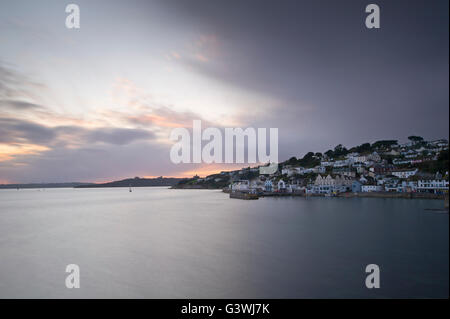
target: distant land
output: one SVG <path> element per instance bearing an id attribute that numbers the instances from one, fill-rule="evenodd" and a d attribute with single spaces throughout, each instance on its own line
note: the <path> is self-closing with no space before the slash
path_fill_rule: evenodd
<path id="1" fill-rule="evenodd" d="M 167 178 L 163 177 L 153 178 L 142 178 L 136 177 L 122 180 L 105 183 L 87 184 L 77 185 L 73 187 L 78 188 L 92 188 L 113 187 L 138 187 L 161 186 L 174 186 L 184 179 L 182 178 Z"/>
<path id="2" fill-rule="evenodd" d="M 40 183 L 18 184 L 0 184 L 0 189 L 26 189 L 45 188 L 69 188 L 76 187 L 82 185 L 87 185 L 90 183 L 72 182 L 70 183 Z"/>
<path id="3" fill-rule="evenodd" d="M 81 182 L 61 183 L 41 183 L 19 184 L 0 184 L 0 189 L 31 189 L 54 188 L 91 188 L 114 187 L 138 187 L 161 186 L 172 186 L 176 185 L 185 178 L 167 178 L 163 177 L 153 178 L 142 178 L 136 177 L 132 178 L 104 183 L 85 183 Z"/>

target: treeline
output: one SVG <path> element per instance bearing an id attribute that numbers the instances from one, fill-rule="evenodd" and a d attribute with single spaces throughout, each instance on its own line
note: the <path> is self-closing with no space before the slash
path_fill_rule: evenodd
<path id="1" fill-rule="evenodd" d="M 421 171 L 434 174 L 437 172 L 444 174 L 448 171 L 449 171 L 449 151 L 448 149 L 440 152 L 437 161 L 427 161 L 422 163 L 416 164 L 416 165 Z"/>
<path id="2" fill-rule="evenodd" d="M 153 178 L 142 178 L 137 177 L 133 178 L 117 181 L 109 182 L 106 183 L 79 185 L 74 188 L 94 188 L 115 187 L 138 187 L 161 186 L 173 186 L 179 183 L 183 179 L 179 178 L 167 178 L 163 177 Z"/>
<path id="3" fill-rule="evenodd" d="M 368 143 L 364 143 L 358 146 L 353 147 L 349 149 L 339 143 L 332 151 L 331 149 L 323 153 L 318 152 L 314 153 L 309 151 L 303 158 L 299 159 L 295 157 L 292 157 L 288 160 L 281 164 L 288 165 L 296 165 L 308 168 L 314 167 L 320 164 L 321 159 L 325 157 L 336 159 L 344 156 L 350 153 L 354 153 L 367 154 L 371 153 L 375 151 L 380 151 L 390 149 L 394 145 L 398 145 L 398 140 L 382 140 L 374 142 L 373 144 Z"/>

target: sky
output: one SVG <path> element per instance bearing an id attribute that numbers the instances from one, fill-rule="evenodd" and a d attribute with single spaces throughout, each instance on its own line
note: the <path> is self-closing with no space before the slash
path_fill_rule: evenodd
<path id="1" fill-rule="evenodd" d="M 427 139 L 449 138 L 449 1 L 374 1 L 350 0 L 341 1 L 187 0 L 122 1 L 114 0 L 72 1 L 80 7 L 80 29 L 67 29 L 66 23 L 65 1 L 42 1 L 4 0 L 0 2 L 0 183 L 61 182 L 81 181 L 99 182 L 137 176 L 145 177 L 205 175 L 244 166 L 236 164 L 173 164 L 169 155 L 173 142 L 169 140 L 171 129 L 178 127 L 191 128 L 193 120 L 202 120 L 203 127 L 279 128 L 279 160 L 302 156 L 309 151 L 323 152 L 341 143 L 349 147 L 382 139 L 406 140 L 409 135 L 420 135 Z M 370 2 L 380 6 L 381 29 L 367 29 L 365 8 Z"/>

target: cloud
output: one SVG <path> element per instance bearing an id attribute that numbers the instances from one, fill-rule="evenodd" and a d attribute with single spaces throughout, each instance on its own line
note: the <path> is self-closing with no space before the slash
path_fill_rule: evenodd
<path id="1" fill-rule="evenodd" d="M 34 144 L 49 144 L 55 139 L 57 135 L 55 130 L 51 128 L 35 123 L 23 120 L 12 118 L 0 118 L 0 143 L 22 143 L 24 142 Z"/>
<path id="2" fill-rule="evenodd" d="M 31 89 L 36 88 L 46 88 L 43 84 L 34 82 L 29 78 L 20 72 L 15 69 L 12 65 L 4 63 L 0 59 L 0 99 L 5 99 L 11 102 L 27 100 L 34 97 Z M 0 111 L 2 106 L 0 102 Z"/>
<path id="3" fill-rule="evenodd" d="M 0 118 L 0 143 L 13 143 L 26 142 L 36 144 L 45 144 L 50 146 L 62 137 L 77 140 L 87 144 L 92 143 L 102 143 L 118 145 L 128 144 L 138 140 L 153 139 L 155 134 L 150 131 L 141 129 L 133 129 L 108 127 L 88 128 L 77 126 L 62 126 L 50 127 L 29 121 L 12 118 Z"/>
<path id="4" fill-rule="evenodd" d="M 95 129 L 91 129 L 86 131 L 86 138 L 87 142 L 91 143 L 95 143 L 100 142 L 117 145 L 123 145 L 131 143 L 140 140 L 149 140 L 155 137 L 154 133 L 146 130 L 138 129 L 114 128 L 99 128 Z"/>
<path id="5" fill-rule="evenodd" d="M 185 25 L 214 34 L 220 43 L 221 54 L 206 63 L 194 57 L 187 57 L 179 61 L 187 69 L 213 81 L 218 81 L 246 91 L 266 95 L 281 103 L 256 118 L 253 111 L 241 112 L 242 121 L 258 127 L 280 127 L 280 141 L 285 144 L 281 151 L 287 156 L 297 156 L 310 150 L 319 150 L 341 143 L 352 145 L 379 138 L 401 138 L 415 131 L 430 138 L 448 137 L 449 96 L 448 86 L 448 1 L 436 1 L 431 4 L 426 1 L 382 1 L 378 3 L 385 11 L 381 29 L 371 33 L 364 25 L 364 4 L 359 1 L 285 1 L 281 2 L 253 0 L 229 3 L 203 0 L 164 1 L 167 9 L 178 15 Z"/>
<path id="6" fill-rule="evenodd" d="M 17 100 L 0 100 L 0 108 L 10 108 L 13 110 L 25 110 L 40 109 L 44 108 L 43 106 L 33 103 Z"/>
<path id="7" fill-rule="evenodd" d="M 169 153 L 170 145 L 157 139 L 157 133 L 161 139 L 167 139 L 167 131 L 173 127 L 191 127 L 193 119 L 202 119 L 200 115 L 189 111 L 177 112 L 171 107 L 149 103 L 141 90 L 137 90 L 129 81 L 125 82 L 127 95 L 124 102 L 127 107 L 125 111 L 99 111 L 91 113 L 88 119 L 80 118 L 67 113 L 61 114 L 48 107 L 33 100 L 28 78 L 9 68 L 2 67 L 0 74 L 1 91 L 0 98 L 0 174 L 3 180 L 22 182 L 43 181 L 106 180 L 137 175 L 181 175 L 184 171 L 192 169 L 192 166 L 175 165 L 170 162 Z M 128 102 L 133 101 L 130 108 Z"/>
<path id="8" fill-rule="evenodd" d="M 41 153 L 49 150 L 50 149 L 44 146 L 23 143 L 5 144 L 0 144 L 0 163 L 7 161 L 12 160 L 18 156 L 31 155 L 38 155 Z M 21 162 L 16 162 L 12 165 L 19 165 Z"/>
<path id="9" fill-rule="evenodd" d="M 165 106 L 157 106 L 153 107 L 149 106 L 143 106 L 141 112 L 137 114 L 128 115 L 124 115 L 127 121 L 133 124 L 145 126 L 156 126 L 162 128 L 168 128 L 183 127 L 188 128 L 192 126 L 193 120 L 202 120 L 202 122 L 210 126 L 218 126 L 218 123 L 212 123 L 203 119 L 201 115 L 194 112 L 188 111 L 176 111 L 169 107 Z"/>

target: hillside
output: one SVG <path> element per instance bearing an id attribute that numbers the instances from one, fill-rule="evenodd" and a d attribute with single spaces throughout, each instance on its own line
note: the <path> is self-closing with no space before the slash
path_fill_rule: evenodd
<path id="1" fill-rule="evenodd" d="M 184 179 L 180 178 L 166 178 L 162 177 L 154 178 L 142 178 L 137 177 L 133 178 L 116 181 L 105 183 L 92 184 L 80 185 L 74 187 L 77 188 L 91 188 L 114 187 L 139 187 L 160 186 L 173 186 L 179 183 L 179 182 Z"/>

